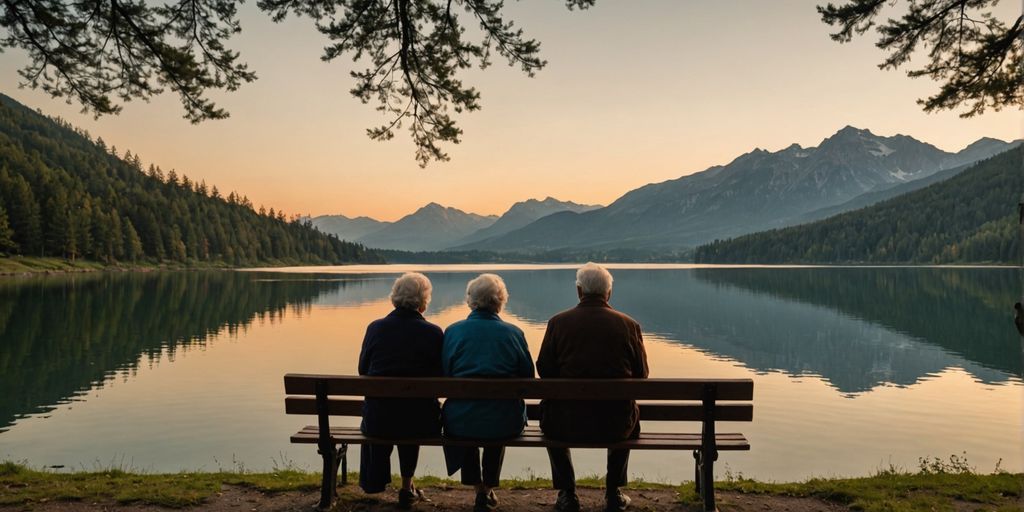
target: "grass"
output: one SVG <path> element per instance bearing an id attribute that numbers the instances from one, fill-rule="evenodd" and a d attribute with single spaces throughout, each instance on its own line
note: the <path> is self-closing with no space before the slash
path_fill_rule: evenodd
<path id="1" fill-rule="evenodd" d="M 80 259 L 73 261 L 61 258 L 47 257 L 7 256 L 0 253 L 0 276 L 106 271 L 191 270 L 233 269 L 238 268 L 264 268 L 312 265 L 329 265 L 330 263 L 322 262 L 318 263 L 291 259 L 273 259 L 233 265 L 222 261 L 209 261 L 189 260 L 185 262 L 142 260 L 133 263 L 125 262 L 106 263 Z"/>
<path id="2" fill-rule="evenodd" d="M 9 257 L 0 257 L 0 274 L 23 274 L 57 272 L 72 272 L 95 271 L 106 268 L 102 263 L 80 260 L 74 262 L 60 258 L 39 257 L 11 256 Z"/>
<path id="3" fill-rule="evenodd" d="M 968 468 L 945 465 L 926 467 L 923 460 L 921 470 L 913 473 L 891 468 L 869 477 L 855 478 L 813 479 L 798 483 L 767 483 L 730 475 L 716 484 L 716 490 L 746 494 L 810 498 L 840 504 L 852 510 L 897 512 L 923 510 L 938 511 L 971 510 L 1021 511 L 1024 494 L 1024 475 L 1002 472 L 979 474 Z M 0 462 L 0 506 L 28 506 L 54 501 L 156 505 L 177 508 L 199 505 L 219 491 L 223 485 L 243 486 L 269 493 L 292 491 L 316 491 L 319 486 L 319 475 L 288 468 L 266 473 L 251 473 L 242 471 L 188 472 L 173 474 L 142 474 L 113 469 L 90 472 L 60 473 L 36 470 L 15 462 Z M 630 484 L 630 489 L 675 490 L 683 504 L 699 503 L 692 483 L 680 485 L 635 481 Z M 511 490 L 550 489 L 551 481 L 539 478 L 503 480 L 502 487 Z M 460 486 L 456 481 L 428 476 L 417 478 L 419 486 L 443 488 Z M 602 487 L 603 479 L 586 478 L 578 482 L 579 487 Z M 358 474 L 349 474 L 350 481 L 357 481 Z"/>
<path id="4" fill-rule="evenodd" d="M 227 269 L 236 267 L 220 261 L 199 261 L 191 260 L 186 263 L 166 261 L 162 262 L 143 260 L 134 263 L 120 262 L 109 264 L 95 261 L 79 259 L 74 261 L 61 258 L 49 257 L 8 256 L 0 255 L 0 276 L 9 275 L 26 275 L 33 274 L 108 271 L 186 270 L 203 269 Z M 304 263 L 290 260 L 267 260 L 269 261 L 251 263 L 253 267 L 270 266 L 285 266 L 300 265 Z"/>
<path id="5" fill-rule="evenodd" d="M 893 473 L 885 472 L 870 477 L 842 479 L 813 479 L 799 483 L 764 483 L 743 479 L 723 482 L 716 485 L 716 489 L 747 494 L 764 494 L 778 496 L 813 498 L 844 505 L 853 510 L 895 512 L 925 510 L 934 511 L 957 510 L 956 502 L 974 504 L 973 509 L 1016 511 L 1022 510 L 1022 491 L 1024 487 L 1024 474 L 999 473 L 986 475 L 950 473 L 938 474 L 914 473 Z"/>
<path id="6" fill-rule="evenodd" d="M 93 472 L 60 473 L 35 470 L 18 463 L 2 462 L 0 466 L 0 505 L 20 505 L 53 501 L 114 502 L 121 504 L 134 503 L 178 508 L 200 504 L 220 490 L 222 485 L 246 486 L 266 492 L 301 491 L 319 489 L 319 475 L 290 469 L 267 473 L 215 472 L 185 472 L 174 474 L 140 474 L 117 469 L 109 469 Z"/>

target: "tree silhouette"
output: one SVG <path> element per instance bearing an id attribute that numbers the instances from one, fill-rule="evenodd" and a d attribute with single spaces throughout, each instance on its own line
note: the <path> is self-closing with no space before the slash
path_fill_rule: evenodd
<path id="1" fill-rule="evenodd" d="M 10 227 L 7 213 L 3 206 L 0 206 L 0 254 L 2 254 L 17 249 L 17 244 L 13 241 L 14 232 L 12 228 Z"/>
<path id="2" fill-rule="evenodd" d="M 168 90 L 179 95 L 187 119 L 193 122 L 225 118 L 230 114 L 209 98 L 210 91 L 233 91 L 257 77 L 228 45 L 230 38 L 241 30 L 236 8 L 242 0 L 173 0 L 167 3 L 150 3 L 143 0 L 1 0 L 0 5 L 0 47 L 19 48 L 29 53 L 30 63 L 20 71 L 24 85 L 77 102 L 94 115 L 115 114 L 123 108 L 119 102 L 149 98 Z M 449 160 L 440 143 L 458 143 L 462 132 L 450 114 L 479 109 L 480 93 L 457 77 L 458 71 L 474 66 L 488 67 L 493 51 L 531 76 L 546 64 L 539 56 L 540 43 L 528 37 L 502 14 L 503 0 L 259 0 L 256 5 L 278 22 L 290 15 L 312 18 L 316 29 L 330 40 L 321 58 L 327 62 L 346 55 L 367 69 L 350 73 L 357 83 L 350 92 L 364 103 L 377 102 L 377 109 L 390 117 L 390 122 L 367 130 L 374 140 L 391 140 L 396 129 L 407 125 L 416 147 L 416 159 L 422 167 L 432 160 Z M 469 39 L 461 15 L 480 28 L 480 40 Z M 562 0 L 569 9 L 590 7 L 596 0 Z"/>
<path id="3" fill-rule="evenodd" d="M 1024 107 L 1024 16 L 1018 16 L 1010 25 L 990 13 L 999 0 L 849 0 L 837 5 L 831 3 L 817 8 L 824 22 L 839 29 L 830 36 L 843 44 L 875 27 L 879 37 L 876 46 L 889 54 L 878 67 L 893 70 L 909 64 L 913 57 L 919 53 L 923 54 L 923 65 L 906 73 L 913 78 L 924 76 L 941 83 L 938 93 L 917 102 L 928 112 L 966 107 L 960 117 L 971 117 L 982 113 L 989 108 L 997 111 L 1005 107 Z M 906 4 L 906 9 L 900 16 L 891 18 L 880 24 L 875 21 L 886 6 Z"/>

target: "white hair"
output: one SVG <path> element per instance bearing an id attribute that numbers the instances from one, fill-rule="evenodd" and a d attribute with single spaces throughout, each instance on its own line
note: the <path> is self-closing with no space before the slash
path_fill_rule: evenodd
<path id="1" fill-rule="evenodd" d="M 612 288 L 613 278 L 610 272 L 602 266 L 589 261 L 577 271 L 576 278 L 576 284 L 584 295 L 610 295 Z"/>
<path id="2" fill-rule="evenodd" d="M 429 279 L 423 274 L 414 272 L 404 274 L 395 280 L 389 297 L 393 305 L 397 308 L 403 308 L 418 311 L 426 309 L 431 299 L 432 285 Z"/>
<path id="3" fill-rule="evenodd" d="M 485 273 L 472 280 L 467 284 L 466 293 L 466 304 L 473 310 L 481 309 L 490 311 L 495 313 L 499 313 L 507 302 L 509 295 L 505 284 L 502 278 L 495 274 Z"/>

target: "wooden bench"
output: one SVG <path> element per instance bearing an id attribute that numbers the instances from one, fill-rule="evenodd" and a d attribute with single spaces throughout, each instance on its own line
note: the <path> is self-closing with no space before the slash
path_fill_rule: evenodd
<path id="1" fill-rule="evenodd" d="M 427 446 L 457 445 L 478 446 L 603 448 L 627 448 L 633 450 L 693 450 L 696 488 L 702 498 L 705 510 L 715 510 L 713 465 L 722 450 L 750 450 L 748 440 L 741 433 L 717 433 L 716 421 L 752 421 L 753 382 L 749 379 L 488 379 L 470 378 L 404 378 L 288 374 L 284 376 L 286 414 L 317 415 L 319 424 L 305 427 L 291 436 L 291 443 L 316 444 L 323 459 L 323 473 L 319 508 L 329 508 L 335 499 L 339 464 L 342 472 L 342 484 L 347 484 L 347 449 L 349 444 L 413 444 Z M 362 417 L 362 397 L 489 399 L 656 400 L 660 403 L 640 403 L 640 419 L 645 422 L 674 422 L 699 421 L 702 425 L 701 433 L 657 432 L 648 424 L 639 438 L 614 443 L 570 442 L 545 438 L 539 428 L 529 425 L 520 437 L 497 441 L 475 441 L 451 439 L 440 436 L 420 439 L 387 439 L 364 436 L 358 427 L 331 427 L 330 416 Z M 537 404 L 528 402 L 527 413 L 531 421 L 539 420 L 540 410 Z M 331 398 L 340 396 L 358 398 Z"/>

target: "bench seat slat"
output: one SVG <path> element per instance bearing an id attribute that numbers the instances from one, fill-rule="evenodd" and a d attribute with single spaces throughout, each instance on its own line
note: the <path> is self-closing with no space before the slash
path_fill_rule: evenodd
<path id="1" fill-rule="evenodd" d="M 376 377 L 298 374 L 287 374 L 284 378 L 286 395 L 315 395 L 317 381 L 323 382 L 328 395 L 372 397 L 397 397 L 408 398 L 425 397 L 509 399 L 622 400 L 701 400 L 706 384 L 714 384 L 716 388 L 716 401 L 741 400 L 748 401 L 753 399 L 753 381 L 749 379 L 524 379 Z"/>
<path id="2" fill-rule="evenodd" d="M 438 437 L 434 438 L 393 440 L 380 439 L 364 436 L 357 427 L 331 427 L 331 438 L 336 443 L 354 444 L 387 443 L 400 442 L 428 446 L 452 445 L 457 446 L 483 446 L 500 445 L 512 447 L 560 447 L 583 448 L 623 448 L 647 450 L 692 450 L 701 448 L 701 433 L 642 433 L 639 439 L 628 440 L 616 443 L 603 443 L 569 442 L 545 438 L 537 427 L 528 427 L 521 437 L 496 441 L 466 440 Z M 716 435 L 717 450 L 727 451 L 750 450 L 750 444 L 743 435 L 738 433 L 721 433 Z M 318 442 L 319 431 L 317 426 L 308 426 L 291 436 L 291 443 L 314 444 Z"/>
<path id="3" fill-rule="evenodd" d="M 662 404 L 640 403 L 640 419 L 644 421 L 701 421 L 705 418 L 703 406 L 696 404 Z M 753 405 L 749 404 L 726 403 L 715 405 L 715 420 L 720 421 L 753 421 Z M 328 414 L 334 416 L 348 416 L 361 417 L 363 401 L 355 399 L 335 399 L 328 399 Z M 286 397 L 285 402 L 286 414 L 316 415 L 316 398 L 300 396 L 301 397 Z M 528 420 L 539 421 L 541 415 L 539 403 L 527 403 Z"/>
<path id="4" fill-rule="evenodd" d="M 659 432 L 643 432 L 643 437 L 651 439 L 689 439 L 695 436 L 699 438 L 700 434 L 696 433 Z M 351 427 L 337 426 L 331 428 L 332 435 L 350 434 L 353 432 L 360 432 L 358 427 Z M 539 427 L 535 426 L 527 426 L 524 431 L 521 437 L 543 437 L 543 433 Z M 742 440 L 746 438 L 740 433 L 719 433 L 715 438 L 722 439 Z M 309 435 L 318 435 L 319 431 L 318 426 L 306 426 L 296 434 Z"/>

